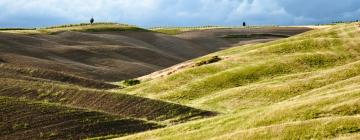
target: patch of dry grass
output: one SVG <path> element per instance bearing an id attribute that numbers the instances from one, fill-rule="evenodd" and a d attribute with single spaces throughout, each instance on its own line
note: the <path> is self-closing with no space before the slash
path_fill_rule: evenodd
<path id="1" fill-rule="evenodd" d="M 133 87 L 126 88 L 121 91 L 130 94 L 176 102 L 199 108 L 218 111 L 224 113 L 216 117 L 190 122 L 179 125 L 129 136 L 120 139 L 205 139 L 297 139 L 352 138 L 357 136 L 360 132 L 359 122 L 360 108 L 360 40 L 356 39 L 360 36 L 360 29 L 357 23 L 337 25 L 327 28 L 312 31 L 286 39 L 262 44 L 241 46 L 218 52 L 192 61 L 193 63 L 207 59 L 212 56 L 218 56 L 225 59 L 216 63 L 197 67 L 186 67 L 166 76 L 149 80 Z"/>

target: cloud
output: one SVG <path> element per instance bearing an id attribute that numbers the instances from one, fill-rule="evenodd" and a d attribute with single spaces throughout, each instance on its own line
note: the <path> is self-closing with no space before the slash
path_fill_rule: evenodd
<path id="1" fill-rule="evenodd" d="M 170 25 L 174 26 L 197 25 L 238 25 L 245 21 L 251 24 L 265 25 L 274 24 L 281 25 L 310 24 L 325 23 L 340 20 L 354 20 L 360 17 L 360 0 L 354 0 L 331 1 L 327 0 L 232 0 L 93 0 L 89 1 L 79 0 L 15 0 L 0 0 L 0 27 L 34 27 L 83 22 L 87 22 L 92 15 L 97 21 L 114 22 L 120 22 L 139 25 L 140 26 L 155 26 Z"/>
<path id="2" fill-rule="evenodd" d="M 292 19 L 291 15 L 277 2 L 273 0 L 244 0 L 239 3 L 239 4 L 236 9 L 235 9 L 231 12 L 227 18 L 227 22 L 230 23 L 236 23 L 242 21 L 246 21 L 255 24 L 282 24 L 290 22 Z"/>
<path id="3" fill-rule="evenodd" d="M 17 25 L 41 26 L 55 24 L 60 24 L 82 22 L 86 22 L 93 15 L 97 20 L 106 21 L 113 21 L 128 20 L 133 22 L 136 21 L 146 20 L 147 18 L 151 18 L 151 14 L 153 10 L 157 10 L 157 0 L 138 0 L 134 4 L 134 1 L 130 0 L 93 0 L 89 1 L 79 0 L 34 0 L 30 1 L 26 0 L 2 0 L 0 3 L 0 9 L 5 12 L 0 13 L 0 25 L 5 23 Z"/>

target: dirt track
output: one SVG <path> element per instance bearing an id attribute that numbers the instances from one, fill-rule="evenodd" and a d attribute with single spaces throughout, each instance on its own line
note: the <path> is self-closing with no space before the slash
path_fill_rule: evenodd
<path id="1" fill-rule="evenodd" d="M 227 35 L 252 34 L 272 34 L 293 35 L 310 30 L 310 28 L 299 28 L 281 27 L 283 28 L 249 29 L 222 29 L 199 31 L 188 32 L 173 36 L 158 33 L 141 31 L 103 32 L 90 33 L 92 32 L 64 32 L 53 35 L 25 35 L 4 33 L 0 33 L 0 60 L 6 63 L 25 66 L 35 67 L 60 71 L 93 79 L 108 81 L 117 81 L 141 76 L 176 64 L 187 60 L 236 45 L 270 41 L 281 38 L 277 37 L 266 36 L 253 38 L 223 38 Z"/>

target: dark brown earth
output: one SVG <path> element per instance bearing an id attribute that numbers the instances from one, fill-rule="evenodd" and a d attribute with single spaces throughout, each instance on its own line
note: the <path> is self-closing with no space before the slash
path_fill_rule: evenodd
<path id="1" fill-rule="evenodd" d="M 162 125 L 134 119 L 111 115 L 104 113 L 98 112 L 55 105 L 51 105 L 42 103 L 35 103 L 24 100 L 20 100 L 12 98 L 0 97 L 0 140 L 18 140 L 41 139 L 83 139 L 87 138 L 111 135 L 116 135 L 120 136 L 162 127 Z"/>
<path id="2" fill-rule="evenodd" d="M 35 81 L 21 80 L 6 78 L 0 78 L 0 96 L 25 99 L 32 101 L 55 103 L 62 105 L 99 111 L 114 115 L 137 118 L 155 121 L 160 121 L 172 123 L 177 123 L 191 120 L 195 118 L 200 118 L 217 115 L 216 113 L 199 109 L 197 109 L 177 104 L 130 95 L 90 89 L 85 89 L 54 83 L 48 83 L 40 81 Z"/>
<path id="3" fill-rule="evenodd" d="M 248 28 L 244 28 L 224 29 L 220 29 L 200 30 L 187 32 L 176 35 L 176 37 L 184 39 L 204 47 L 209 51 L 216 51 L 220 49 L 225 49 L 229 47 L 242 45 L 256 43 L 260 43 L 272 41 L 283 38 L 287 36 L 291 36 L 302 33 L 313 29 L 305 27 L 250 27 Z M 241 37 L 235 38 L 226 38 L 230 35 L 256 35 L 258 36 L 242 38 Z"/>
<path id="4" fill-rule="evenodd" d="M 271 34 L 294 35 L 310 30 L 310 28 L 276 27 L 271 28 L 237 29 L 219 29 L 188 32 L 173 36 L 147 31 L 121 31 L 113 32 L 109 31 L 99 32 L 75 32 L 71 31 L 58 33 L 50 35 L 41 34 L 33 35 L 28 35 L 4 33 L 0 33 L 0 63 L 8 63 L 16 66 L 29 67 L 35 67 L 41 69 L 56 71 L 83 77 L 89 79 L 94 79 L 102 81 L 117 81 L 142 76 L 150 73 L 185 61 L 200 56 L 236 45 L 272 41 L 282 37 L 267 36 L 251 38 L 223 38 L 227 35 L 250 34 L 262 33 Z"/>
<path id="5" fill-rule="evenodd" d="M 124 136 L 134 133 L 162 127 L 166 125 L 172 125 L 196 119 L 214 116 L 217 113 L 168 102 L 124 94 L 102 91 L 101 88 L 111 85 L 97 81 L 86 79 L 52 71 L 45 71 L 33 68 L 29 69 L 27 68 L 17 67 L 7 64 L 0 64 L 0 140 L 17 139 L 15 140 L 38 139 L 80 139 L 92 137 Z"/>

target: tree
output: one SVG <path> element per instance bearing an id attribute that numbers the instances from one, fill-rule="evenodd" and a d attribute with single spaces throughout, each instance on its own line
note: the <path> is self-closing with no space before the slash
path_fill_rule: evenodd
<path id="1" fill-rule="evenodd" d="M 127 86 L 131 86 L 135 85 L 140 84 L 140 80 L 134 79 L 130 79 L 126 80 L 122 83 Z"/>
<path id="2" fill-rule="evenodd" d="M 243 26 L 245 27 L 246 26 L 246 22 L 243 22 Z"/>
<path id="3" fill-rule="evenodd" d="M 90 24 L 93 24 L 94 23 L 94 19 L 93 16 L 90 20 Z"/>

